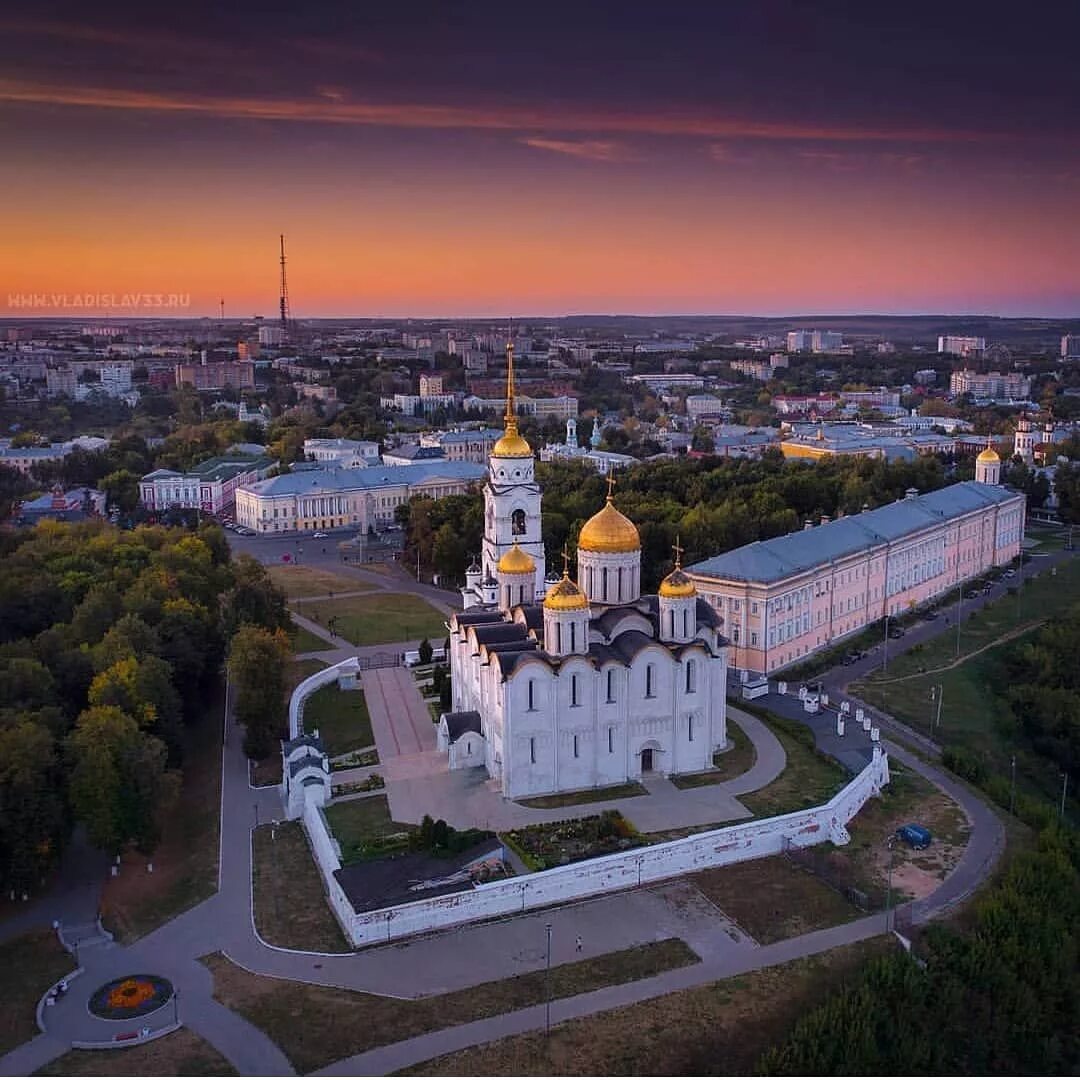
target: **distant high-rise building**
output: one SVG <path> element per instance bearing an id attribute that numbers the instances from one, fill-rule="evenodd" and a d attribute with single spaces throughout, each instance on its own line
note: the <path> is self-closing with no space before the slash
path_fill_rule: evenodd
<path id="1" fill-rule="evenodd" d="M 281 326 L 264 325 L 259 327 L 258 332 L 258 341 L 260 345 L 269 346 L 278 346 L 283 344 L 285 340 L 285 331 Z"/>
<path id="2" fill-rule="evenodd" d="M 808 331 L 792 331 L 787 333 L 787 351 L 792 352 L 809 351 L 812 345 L 812 332 Z"/>
<path id="3" fill-rule="evenodd" d="M 434 374 L 421 374 L 419 377 L 419 397 L 424 398 L 443 395 L 443 380 L 442 375 Z"/>
<path id="4" fill-rule="evenodd" d="M 841 333 L 829 331 L 822 331 L 814 330 L 811 336 L 811 350 L 815 353 L 822 353 L 835 351 L 841 348 L 843 344 L 843 337 Z"/>
<path id="5" fill-rule="evenodd" d="M 1061 357 L 1064 359 L 1080 359 L 1080 334 L 1066 334 L 1061 339 Z"/>
<path id="6" fill-rule="evenodd" d="M 965 358 L 980 355 L 986 348 L 985 338 L 971 336 L 946 335 L 938 337 L 938 353 L 949 354 Z"/>
<path id="7" fill-rule="evenodd" d="M 950 379 L 950 393 L 955 396 L 970 394 L 976 398 L 1018 401 L 1026 400 L 1030 393 L 1031 379 L 1015 372 L 1004 373 L 994 372 L 983 374 L 967 369 L 952 372 Z"/>

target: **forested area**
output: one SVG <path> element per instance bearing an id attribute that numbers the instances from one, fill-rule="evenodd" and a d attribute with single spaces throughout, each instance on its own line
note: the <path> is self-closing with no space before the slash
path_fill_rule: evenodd
<path id="1" fill-rule="evenodd" d="M 1019 725 L 1029 737 L 1035 750 L 1052 760 L 1066 773 L 1075 774 L 1080 766 L 1080 665 L 1076 662 L 1080 652 L 1080 609 L 1074 608 L 1065 617 L 1048 622 L 1028 641 L 1017 645 L 1006 653 L 1005 662 L 1007 681 L 1005 694 Z"/>
<path id="2" fill-rule="evenodd" d="M 152 852 L 176 797 L 182 773 L 185 727 L 199 720 L 218 680 L 229 644 L 243 627 L 272 635 L 291 626 L 284 599 L 257 562 L 243 556 L 233 562 L 221 531 L 212 527 L 193 532 L 156 526 L 123 531 L 101 522 L 66 524 L 45 521 L 33 530 L 0 532 L 0 881 L 5 891 L 35 891 L 52 868 L 75 822 L 83 823 L 93 844 L 117 853 L 130 845 Z M 280 697 L 272 721 L 280 724 Z M 273 676 L 261 670 L 258 679 L 272 682 Z"/>
<path id="3" fill-rule="evenodd" d="M 1075 833 L 1046 832 L 1035 851 L 1018 855 L 999 883 L 975 904 L 968 930 L 931 925 L 919 950 L 925 966 L 901 951 L 870 961 L 851 985 L 833 995 L 798 1022 L 787 1040 L 764 1055 L 758 1071 L 775 1075 L 1076 1075 L 1080 1062 L 1080 850 Z"/>
<path id="4" fill-rule="evenodd" d="M 779 451 L 769 451 L 760 461 L 714 457 L 653 462 L 618 471 L 616 505 L 638 526 L 642 543 L 642 585 L 652 591 L 671 568 L 671 546 L 679 535 L 688 565 L 755 540 L 771 538 L 801 528 L 806 520 L 854 513 L 901 498 L 909 487 L 926 493 L 946 483 L 943 465 L 933 457 L 895 463 L 862 458 L 838 457 L 811 464 L 784 460 Z M 408 563 L 414 566 L 419 552 L 421 564 L 438 572 L 448 582 L 461 579 L 469 558 L 479 553 L 483 526 L 481 498 L 479 493 L 434 501 L 420 496 L 399 509 L 399 521 L 408 529 Z M 607 482 L 588 466 L 574 461 L 537 464 L 536 474 L 543 493 L 543 537 L 549 565 L 556 565 L 564 543 L 574 552 L 581 527 L 604 503 Z"/>

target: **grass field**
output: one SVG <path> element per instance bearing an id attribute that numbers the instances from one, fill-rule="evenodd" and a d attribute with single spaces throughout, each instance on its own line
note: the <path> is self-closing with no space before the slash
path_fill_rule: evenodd
<path id="1" fill-rule="evenodd" d="M 103 923 L 124 943 L 135 940 L 215 893 L 217 886 L 220 829 L 219 825 L 221 790 L 221 741 L 224 700 L 220 690 L 208 700 L 201 722 L 186 728 L 183 781 L 178 804 L 165 823 L 162 839 L 153 856 L 153 873 L 147 873 L 147 858 L 132 851 L 124 854 L 118 876 L 106 879 L 101 902 Z"/>
<path id="2" fill-rule="evenodd" d="M 848 921 L 864 914 L 839 893 L 806 870 L 799 868 L 781 855 L 708 870 L 692 875 L 690 879 L 714 903 L 760 944 L 766 944 Z"/>
<path id="3" fill-rule="evenodd" d="M 746 772 L 755 765 L 756 753 L 753 744 L 729 711 L 727 732 L 730 746 L 723 751 L 715 754 L 713 760 L 715 769 L 705 772 L 671 777 L 672 784 L 683 790 L 715 783 L 729 781 Z"/>
<path id="4" fill-rule="evenodd" d="M 304 731 L 310 733 L 317 728 L 327 753 L 332 757 L 372 745 L 374 741 L 369 714 L 362 690 L 339 690 L 336 681 L 319 689 L 306 700 L 303 711 Z"/>
<path id="5" fill-rule="evenodd" d="M 286 597 L 290 600 L 348 592 L 364 592 L 372 590 L 376 586 L 348 574 L 339 574 L 325 569 L 302 566 L 275 565 L 267 568 L 271 580 L 286 593 Z"/>
<path id="6" fill-rule="evenodd" d="M 91 1051 L 73 1050 L 55 1059 L 37 1072 L 36 1076 L 163 1076 L 236 1076 L 236 1072 L 226 1059 L 211 1045 L 187 1028 L 181 1028 L 168 1036 L 129 1048 Z"/>
<path id="7" fill-rule="evenodd" d="M 299 654 L 314 652 L 322 652 L 335 647 L 331 643 L 313 633 L 303 626 L 295 625 L 291 638 L 294 653 Z"/>
<path id="8" fill-rule="evenodd" d="M 0 1053 L 5 1053 L 39 1034 L 35 1018 L 36 1007 L 41 997 L 56 981 L 76 968 L 72 957 L 61 947 L 53 931 L 44 929 L 27 933 L 0 944 Z"/>
<path id="9" fill-rule="evenodd" d="M 850 779 L 841 765 L 815 750 L 813 735 L 810 729 L 794 721 L 790 721 L 762 710 L 762 718 L 782 744 L 787 758 L 785 769 L 773 782 L 755 792 L 739 796 L 741 802 L 757 817 L 777 816 L 827 802 Z"/>
<path id="10" fill-rule="evenodd" d="M 387 797 L 382 796 L 358 799 L 327 806 L 325 812 L 331 831 L 341 846 L 343 865 L 362 859 L 361 850 L 374 842 L 398 833 L 414 831 L 415 826 L 393 822 L 390 816 Z"/>
<path id="11" fill-rule="evenodd" d="M 338 634 L 354 645 L 363 646 L 428 638 L 435 644 L 441 644 L 447 635 L 444 615 L 415 595 L 373 591 L 365 596 L 308 602 L 303 605 L 302 614 L 326 627 L 330 618 L 336 617 Z"/>
<path id="12" fill-rule="evenodd" d="M 253 886 L 255 922 L 259 933 L 266 942 L 283 948 L 342 953 L 351 951 L 327 903 L 321 879 L 299 822 L 283 822 L 276 826 L 264 825 L 253 832 Z"/>
<path id="13" fill-rule="evenodd" d="M 850 687 L 852 693 L 920 731 L 927 733 L 944 745 L 962 747 L 979 757 L 988 773 L 1010 778 L 1012 755 L 1016 757 L 1017 790 L 1053 803 L 1060 792 L 1060 772 L 1049 760 L 1031 750 L 1006 699 L 1003 659 L 1008 651 L 1021 645 L 1039 629 L 1033 625 L 1028 631 L 961 661 L 959 665 L 936 673 L 900 675 L 902 669 L 891 666 L 887 680 L 877 674 Z M 940 727 L 937 723 L 937 694 L 941 694 Z M 1003 602 L 1015 604 L 1015 597 Z M 1049 617 L 1061 609 L 1048 612 Z"/>
<path id="14" fill-rule="evenodd" d="M 536 971 L 446 994 L 411 1001 L 251 975 L 217 953 L 203 960 L 214 974 L 215 999 L 244 1016 L 276 1041 L 300 1074 L 312 1072 L 342 1058 L 428 1032 L 519 1009 L 546 1000 L 546 972 Z M 698 956 L 680 939 L 669 939 L 553 968 L 550 975 L 551 999 L 568 997 L 602 987 L 633 981 L 698 962 Z"/>
<path id="15" fill-rule="evenodd" d="M 784 1038 L 800 1017 L 857 972 L 866 959 L 898 946 L 883 936 L 771 968 L 557 1025 L 548 1037 L 542 1032 L 514 1036 L 435 1059 L 406 1071 L 406 1075 L 479 1076 L 546 1075 L 636 1076 L 645 1075 L 753 1075 L 761 1053 Z"/>
<path id="16" fill-rule="evenodd" d="M 581 790 L 574 792 L 566 792 L 545 796 L 515 800 L 524 806 L 537 809 L 550 809 L 589 803 L 620 799 L 648 794 L 647 790 L 639 783 L 635 781 L 601 788 Z"/>

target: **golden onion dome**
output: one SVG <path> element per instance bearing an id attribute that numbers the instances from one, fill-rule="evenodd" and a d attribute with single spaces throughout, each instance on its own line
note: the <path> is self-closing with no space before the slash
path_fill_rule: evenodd
<path id="1" fill-rule="evenodd" d="M 564 571 L 563 578 L 548 590 L 544 600 L 544 606 L 546 610 L 560 611 L 581 610 L 589 608 L 588 601 L 585 594 L 578 585 L 569 578 L 568 574 Z"/>
<path id="2" fill-rule="evenodd" d="M 978 455 L 977 462 L 987 464 L 996 464 L 1000 463 L 1000 457 L 992 447 L 989 446 Z"/>
<path id="3" fill-rule="evenodd" d="M 497 458 L 533 458 L 533 451 L 528 442 L 517 432 L 516 427 L 508 428 L 507 432 L 496 442 L 491 455 Z"/>
<path id="4" fill-rule="evenodd" d="M 511 548 L 499 559 L 497 566 L 498 572 L 505 574 L 516 574 L 535 573 L 536 567 L 535 563 L 531 556 L 526 552 L 515 542 Z"/>
<path id="5" fill-rule="evenodd" d="M 659 595 L 668 598 L 684 598 L 696 596 L 696 588 L 693 582 L 689 577 L 680 567 L 676 567 L 673 571 L 664 578 L 659 587 Z"/>
<path id="6" fill-rule="evenodd" d="M 615 508 L 610 494 L 605 506 L 584 524 L 578 538 L 578 550 L 602 553 L 626 553 L 640 550 L 640 539 L 637 529 L 629 519 Z"/>

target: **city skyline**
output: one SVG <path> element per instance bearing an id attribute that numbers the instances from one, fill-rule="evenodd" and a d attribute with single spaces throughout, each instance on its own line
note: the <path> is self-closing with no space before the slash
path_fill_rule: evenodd
<path id="1" fill-rule="evenodd" d="M 1001 22 L 960 4 L 943 13 L 923 4 L 888 14 L 847 5 L 766 4 L 717 12 L 691 6 L 658 16 L 645 5 L 537 15 L 476 4 L 451 13 L 434 6 L 373 14 L 344 5 L 270 15 L 252 9 L 159 11 L 106 3 L 88 23 L 81 8 L 54 2 L 0 21 L 0 123 L 7 245 L 0 254 L 0 316 L 211 315 L 274 317 L 277 298 L 277 236 L 287 234 L 292 314 L 302 317 L 441 317 L 592 314 L 978 313 L 1064 317 L 1080 311 L 1080 256 L 1065 224 L 1080 218 L 1080 73 L 1046 58 L 1046 42 L 1075 40 L 1077 13 L 1063 5 L 1045 5 L 1038 20 Z M 12 296 L 155 293 L 190 296 L 185 311 L 26 310 L 8 302 Z"/>

